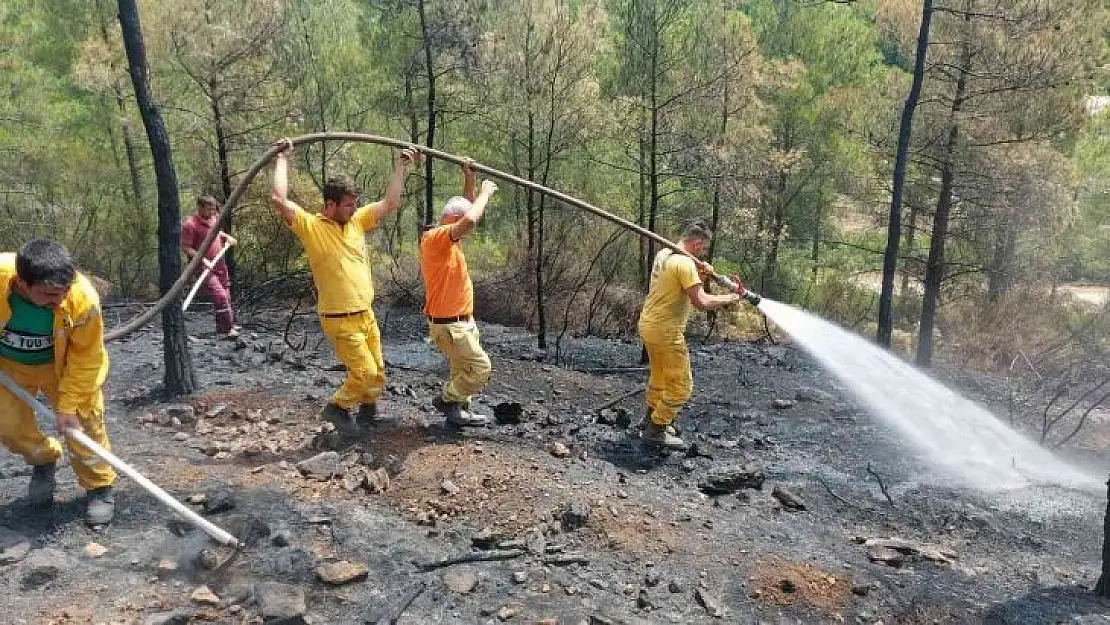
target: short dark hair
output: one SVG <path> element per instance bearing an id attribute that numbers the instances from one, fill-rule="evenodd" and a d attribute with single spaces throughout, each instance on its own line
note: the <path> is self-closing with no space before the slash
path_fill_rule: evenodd
<path id="1" fill-rule="evenodd" d="M 359 194 L 359 190 L 352 179 L 348 176 L 341 174 L 328 179 L 323 188 L 323 197 L 326 203 L 329 200 L 337 203 L 341 202 L 345 196 L 351 196 L 357 198 Z"/>
<path id="2" fill-rule="evenodd" d="M 699 239 L 709 242 L 713 237 L 713 232 L 703 219 L 693 219 L 685 223 L 681 232 L 680 238 L 685 239 Z"/>
<path id="3" fill-rule="evenodd" d="M 18 277 L 29 286 L 44 285 L 60 288 L 69 288 L 76 279 L 76 271 L 72 258 L 64 246 L 52 240 L 46 239 L 35 239 L 22 246 L 16 255 L 16 268 Z"/>
<path id="4" fill-rule="evenodd" d="M 198 206 L 205 205 L 213 205 L 218 208 L 220 207 L 220 203 L 211 195 L 201 195 L 197 197 L 196 202 Z"/>

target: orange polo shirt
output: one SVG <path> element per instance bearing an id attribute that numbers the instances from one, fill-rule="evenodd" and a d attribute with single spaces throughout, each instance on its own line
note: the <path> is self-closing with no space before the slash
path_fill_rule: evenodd
<path id="1" fill-rule="evenodd" d="M 375 210 L 377 203 L 369 204 L 358 209 L 346 224 L 341 225 L 319 214 L 311 214 L 289 200 L 294 212 L 294 219 L 288 226 L 301 242 L 305 250 L 318 295 L 318 313 L 323 314 L 339 314 L 371 310 L 374 297 L 374 289 L 366 251 L 365 234 L 378 225 Z"/>
<path id="2" fill-rule="evenodd" d="M 420 241 L 420 268 L 425 281 L 426 301 L 424 311 L 427 316 L 442 318 L 473 314 L 473 288 L 465 257 L 459 243 L 451 239 L 451 225 L 443 225 L 431 229 L 422 234 Z"/>

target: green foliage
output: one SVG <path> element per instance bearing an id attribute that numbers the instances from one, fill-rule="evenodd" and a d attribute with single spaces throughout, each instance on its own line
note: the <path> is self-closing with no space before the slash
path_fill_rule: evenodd
<path id="1" fill-rule="evenodd" d="M 878 270 L 884 238 L 876 215 L 886 206 L 898 112 L 907 89 L 920 3 L 906 1 L 839 3 L 802 0 L 484 0 L 424 0 L 426 40 L 414 0 L 185 0 L 169 3 L 147 0 L 141 5 L 153 78 L 174 145 L 184 207 L 199 193 L 221 193 L 277 137 L 335 129 L 369 132 L 423 142 L 428 128 L 429 70 L 436 80 L 436 146 L 554 187 L 643 224 L 654 205 L 657 231 L 672 236 L 683 219 L 718 213 L 715 263 L 774 295 L 825 312 L 849 324 L 870 316 L 872 293 L 860 280 Z M 148 148 L 138 126 L 112 2 L 10 0 L 0 5 L 0 121 L 0 248 L 11 249 L 32 235 L 51 235 L 71 245 L 85 267 L 120 285 L 125 295 L 149 294 L 155 278 L 154 199 Z M 1013 230 L 1019 279 L 1110 281 L 1110 143 L 1105 116 L 1082 127 L 1078 110 L 1087 79 L 1064 85 L 975 96 L 966 136 L 1006 142 L 1028 130 L 1044 136 L 1028 150 L 993 147 L 961 157 L 959 222 L 949 249 L 958 288 L 976 289 L 1001 232 Z M 609 226 L 545 199 L 541 219 L 537 198 L 503 184 L 469 250 L 476 274 L 513 276 L 519 317 L 533 322 L 536 228 L 545 227 L 543 279 L 553 289 L 580 288 L 581 300 L 553 306 L 554 326 L 596 294 L 638 289 L 640 244 L 629 235 L 609 243 Z M 1016 37 L 1015 26 L 982 26 L 982 72 L 996 71 L 988 87 L 1036 73 L 1041 50 L 1067 50 L 1057 73 L 1101 67 L 1106 47 L 1086 49 L 1091 25 L 1064 19 L 1059 30 Z M 294 240 L 269 211 L 266 176 L 260 177 L 235 215 L 239 283 L 245 291 L 306 267 Z M 340 170 L 355 177 L 371 201 L 383 190 L 394 155 L 379 146 L 326 144 L 297 151 L 294 194 L 307 207 L 318 207 L 321 179 Z M 920 260 L 936 195 L 935 148 L 946 135 L 951 87 L 938 73 L 926 80 L 927 103 L 917 122 L 907 199 L 919 209 L 918 236 L 905 255 Z M 422 174 L 410 177 L 404 208 L 370 238 L 380 260 L 411 272 L 423 203 Z M 461 180 L 456 166 L 435 164 L 435 204 L 457 193 Z M 875 225 L 875 231 L 843 231 L 845 214 Z M 954 18 L 946 14 L 937 24 L 943 36 L 953 35 Z M 937 52 L 937 62 L 951 63 L 951 52 Z M 920 273 L 920 261 L 905 264 L 911 274 Z"/>

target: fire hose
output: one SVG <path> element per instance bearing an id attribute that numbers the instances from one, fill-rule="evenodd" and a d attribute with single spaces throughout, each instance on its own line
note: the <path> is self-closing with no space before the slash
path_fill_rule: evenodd
<path id="1" fill-rule="evenodd" d="M 551 197 L 561 203 L 578 208 L 631 231 L 677 253 L 693 257 L 676 244 L 649 230 L 588 203 L 534 182 L 478 163 L 470 162 L 470 166 L 475 171 Z M 470 161 L 462 157 L 417 144 L 387 137 L 360 133 L 340 132 L 305 134 L 291 139 L 294 147 L 330 141 L 371 143 L 399 149 L 414 148 L 426 156 L 461 165 Z M 104 341 L 114 341 L 133 333 L 145 325 L 171 302 L 178 298 L 203 261 L 203 255 L 198 253 L 163 296 L 148 309 L 133 319 L 107 332 Z M 281 146 L 273 145 L 249 167 L 222 206 L 218 218 L 220 223 L 229 216 L 253 180 L 280 151 Z M 754 305 L 758 305 L 761 297 L 727 276 L 710 273 L 710 279 L 732 292 L 737 293 Z M 197 249 L 206 251 L 219 234 L 218 228 L 211 228 Z"/>
<path id="2" fill-rule="evenodd" d="M 214 258 L 206 265 L 205 269 L 197 280 L 182 304 L 182 310 L 186 311 L 203 283 L 205 282 L 215 266 L 230 248 L 230 245 L 224 245 Z"/>
<path id="3" fill-rule="evenodd" d="M 202 530 L 222 545 L 238 548 L 240 543 L 234 536 L 205 519 L 160 488 L 128 464 L 98 444 L 81 431 L 76 429 L 69 429 L 62 434 L 72 439 L 120 472 L 133 480 L 162 503 Z M 54 413 L 5 373 L 0 370 L 0 384 L 29 405 L 36 414 L 52 419 L 56 418 Z"/>

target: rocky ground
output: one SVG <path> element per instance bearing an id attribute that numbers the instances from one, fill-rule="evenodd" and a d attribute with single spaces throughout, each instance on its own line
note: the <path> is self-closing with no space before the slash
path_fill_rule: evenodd
<path id="1" fill-rule="evenodd" d="M 206 336 L 207 314 L 192 316 L 194 359 L 204 391 L 175 405 L 159 401 L 160 335 L 153 329 L 112 346 L 109 423 L 115 449 L 142 472 L 248 544 L 235 560 L 213 571 L 230 554 L 184 526 L 133 483 L 121 480 L 116 523 L 96 530 L 81 523 L 82 501 L 68 469 L 52 512 L 30 510 L 23 500 L 29 470 L 9 454 L 0 461 L 0 609 L 5 623 L 590 623 L 1110 623 L 1110 606 L 1089 596 L 1098 575 L 1104 500 L 1096 495 L 1045 488 L 989 496 L 938 482 L 794 346 L 723 343 L 694 347 L 696 395 L 680 421 L 691 451 L 667 455 L 644 452 L 628 430 L 641 416 L 643 371 L 637 371 L 638 344 L 590 339 L 567 342 L 560 367 L 545 361 L 529 335 L 519 330 L 483 325 L 483 339 L 495 362 L 494 379 L 480 404 L 499 419 L 493 427 L 459 433 L 443 426 L 430 404 L 444 367 L 412 312 L 378 311 L 389 370 L 382 422 L 360 440 L 342 440 L 314 417 L 343 374 L 308 317 L 255 314 L 237 344 Z"/>

